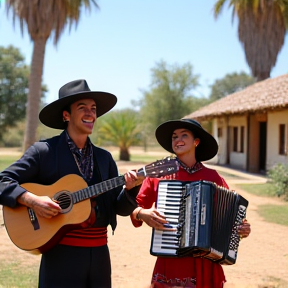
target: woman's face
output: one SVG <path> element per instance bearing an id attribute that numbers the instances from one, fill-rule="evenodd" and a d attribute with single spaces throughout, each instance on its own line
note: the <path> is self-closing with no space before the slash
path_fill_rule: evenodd
<path id="1" fill-rule="evenodd" d="M 179 129 L 174 130 L 172 136 L 172 148 L 175 154 L 178 156 L 189 153 L 193 153 L 194 157 L 195 155 L 195 149 L 200 142 L 200 138 L 194 138 L 194 137 L 193 133 L 189 130 L 188 129 L 181 128 Z"/>

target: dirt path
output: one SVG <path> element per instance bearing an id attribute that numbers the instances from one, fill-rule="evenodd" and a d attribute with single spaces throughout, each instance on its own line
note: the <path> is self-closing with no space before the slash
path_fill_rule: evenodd
<path id="1" fill-rule="evenodd" d="M 249 201 L 249 205 L 247 217 L 252 226 L 252 232 L 249 238 L 242 240 L 239 249 L 239 253 L 236 264 L 231 266 L 224 266 L 226 277 L 228 281 L 225 287 L 244 288 L 248 287 L 255 288 L 288 288 L 288 227 L 265 222 L 257 213 L 257 205 L 272 203 L 281 206 L 281 202 L 273 199 L 254 196 L 238 189 L 237 192 L 241 194 Z M 109 230 L 108 241 L 111 256 L 112 266 L 112 278 L 113 288 L 144 288 L 149 287 L 150 280 L 155 258 L 149 254 L 151 233 L 151 230 L 147 225 L 137 229 L 132 226 L 129 217 L 118 217 L 118 226 L 113 237 L 111 230 Z M 0 265 L 6 261 L 16 261 L 20 262 L 24 265 L 38 265 L 41 257 L 32 255 L 20 250 L 12 244 L 8 236 L 4 227 L 0 225 Z M 125 165 L 122 163 L 118 163 L 120 172 L 122 173 L 132 168 L 136 169 L 141 167 L 131 167 L 131 164 Z M 246 175 L 238 175 L 241 182 L 246 176 L 246 182 L 260 180 Z M 235 177 L 226 179 L 231 189 L 235 188 L 236 181 Z M 0 224 L 3 223 L 2 216 L 0 212 Z"/>

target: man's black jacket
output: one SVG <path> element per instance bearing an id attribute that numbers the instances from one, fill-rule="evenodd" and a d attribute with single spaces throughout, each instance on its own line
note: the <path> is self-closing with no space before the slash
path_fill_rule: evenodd
<path id="1" fill-rule="evenodd" d="M 61 135 L 39 142 L 34 143 L 24 154 L 21 158 L 6 169 L 0 173 L 0 204 L 8 206 L 13 208 L 17 206 L 17 198 L 26 190 L 20 186 L 24 183 L 36 183 L 44 185 L 49 185 L 53 184 L 65 175 L 74 174 L 81 175 L 73 156 L 67 143 L 65 131 Z M 119 187 L 104 193 L 96 198 L 97 206 L 95 207 L 96 211 L 96 227 L 104 227 L 110 224 L 114 232 L 117 224 L 116 218 L 116 214 L 124 216 L 130 215 L 137 205 L 135 199 L 140 187 L 136 187 L 127 192 L 122 187 Z M 118 176 L 118 170 L 115 162 L 109 152 L 93 145 L 94 169 L 93 178 L 88 184 L 89 186 Z"/>

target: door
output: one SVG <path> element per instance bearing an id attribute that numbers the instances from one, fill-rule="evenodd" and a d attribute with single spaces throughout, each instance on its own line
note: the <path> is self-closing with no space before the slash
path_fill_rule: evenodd
<path id="1" fill-rule="evenodd" d="M 267 135 L 267 122 L 259 122 L 259 172 L 262 173 L 266 173 L 266 157 Z"/>

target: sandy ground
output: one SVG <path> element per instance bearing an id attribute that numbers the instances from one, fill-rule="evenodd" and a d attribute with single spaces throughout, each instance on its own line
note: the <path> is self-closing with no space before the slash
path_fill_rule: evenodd
<path id="1" fill-rule="evenodd" d="M 247 217 L 252 226 L 252 232 L 249 238 L 242 240 L 240 244 L 238 257 L 235 265 L 229 266 L 224 266 L 227 282 L 225 287 L 243 288 L 247 287 L 256 288 L 288 288 L 288 227 L 265 222 L 257 213 L 257 207 L 262 204 L 271 203 L 278 205 L 282 205 L 282 203 L 276 199 L 266 198 L 250 195 L 244 191 L 236 191 L 249 200 L 249 205 Z M 151 229 L 145 225 L 140 228 L 134 228 L 131 223 L 129 217 L 118 217 L 118 226 L 114 234 L 109 230 L 108 242 L 110 250 L 112 265 L 112 283 L 114 288 L 148 288 L 155 260 L 155 258 L 149 254 L 151 234 Z M 4 261 L 18 261 L 25 265 L 38 264 L 41 256 L 36 256 L 20 250 L 12 244 L 3 225 L 0 228 L 0 265 Z M 263 178 L 243 173 L 234 172 L 238 173 L 237 177 L 226 178 L 231 190 L 237 182 L 248 182 L 255 183 L 263 181 Z M 124 172 L 130 169 L 136 169 L 141 167 L 131 167 L 131 164 L 118 163 L 120 172 Z M 2 213 L 0 213 L 0 224 L 3 224 Z M 225 168 L 215 167 L 221 173 L 220 169 L 226 170 Z M 232 172 L 228 170 L 224 172 Z"/>

